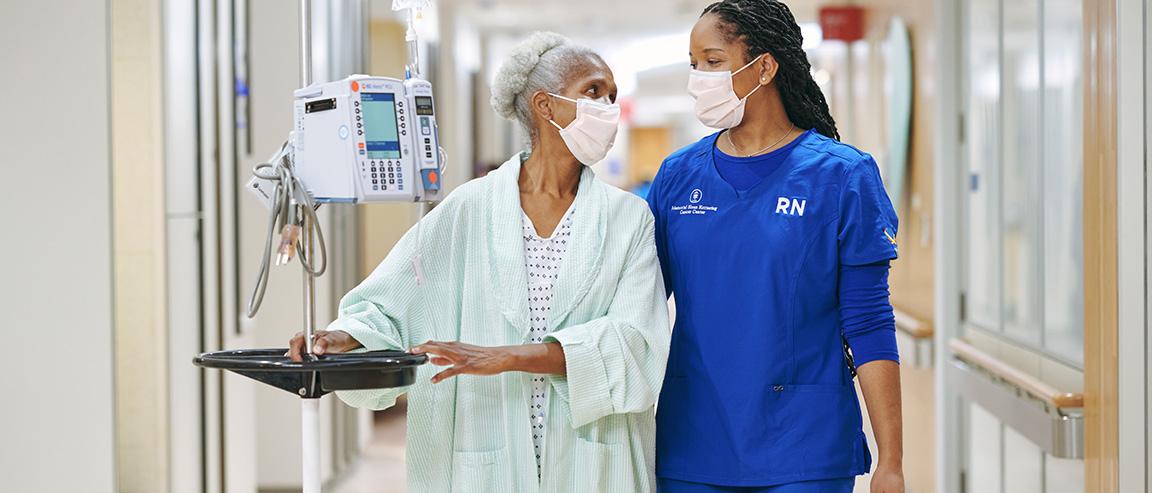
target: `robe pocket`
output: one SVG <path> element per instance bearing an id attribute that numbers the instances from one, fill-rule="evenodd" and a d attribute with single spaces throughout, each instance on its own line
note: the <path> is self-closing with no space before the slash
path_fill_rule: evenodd
<path id="1" fill-rule="evenodd" d="M 640 491 L 627 443 L 607 444 L 577 438 L 575 442 L 573 467 L 575 491 L 584 492 L 609 492 Z"/>
<path id="2" fill-rule="evenodd" d="M 507 447 L 495 450 L 480 452 L 453 452 L 451 491 L 463 493 L 497 491 L 511 491 L 512 487 L 510 472 L 507 467 Z"/>

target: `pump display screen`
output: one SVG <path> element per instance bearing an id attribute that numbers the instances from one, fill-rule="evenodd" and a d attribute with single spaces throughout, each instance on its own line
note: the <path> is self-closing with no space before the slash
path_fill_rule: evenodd
<path id="1" fill-rule="evenodd" d="M 368 93 L 360 93 L 363 106 L 365 140 L 368 159 L 397 159 L 401 158 L 395 102 L 395 93 Z"/>
<path id="2" fill-rule="evenodd" d="M 422 116 L 434 116 L 433 102 L 431 97 L 425 96 L 415 96 L 416 114 Z"/>

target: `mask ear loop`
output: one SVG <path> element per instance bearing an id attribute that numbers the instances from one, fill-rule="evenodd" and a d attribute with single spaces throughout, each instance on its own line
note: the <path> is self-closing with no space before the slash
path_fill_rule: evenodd
<path id="1" fill-rule="evenodd" d="M 550 96 L 556 97 L 573 103 L 579 105 L 578 101 L 557 94 L 551 93 L 546 93 Z M 551 118 L 547 121 L 560 131 L 564 131 L 564 127 L 562 127 Z"/>
<path id="2" fill-rule="evenodd" d="M 558 94 L 550 93 L 546 93 L 550 96 L 556 97 L 575 104 L 578 104 L 578 100 L 577 100 L 570 98 Z"/>
<path id="3" fill-rule="evenodd" d="M 757 84 L 755 88 L 749 93 L 741 99 L 741 101 L 745 101 L 750 97 L 764 85 L 758 84 Z"/>
<path id="4" fill-rule="evenodd" d="M 744 66 L 732 73 L 732 77 L 744 70 L 763 58 L 764 54 L 757 57 Z M 757 84 L 755 88 L 745 96 L 739 99 L 743 102 L 747 100 L 750 97 L 764 85 L 762 84 Z"/>
<path id="5" fill-rule="evenodd" d="M 765 54 L 761 54 L 742 67 L 736 71 L 731 73 L 734 76 L 741 72 L 749 67 L 758 61 L 762 59 Z"/>

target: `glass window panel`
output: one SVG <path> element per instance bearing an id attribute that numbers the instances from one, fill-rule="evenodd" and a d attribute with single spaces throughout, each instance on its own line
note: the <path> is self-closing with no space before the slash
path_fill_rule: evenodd
<path id="1" fill-rule="evenodd" d="M 1044 297 L 1045 346 L 1052 353 L 1075 363 L 1083 362 L 1083 332 L 1082 147 L 1083 126 L 1081 56 L 1082 0 L 1046 0 L 1044 4 L 1044 98 L 1043 119 L 1044 158 L 1043 170 L 1044 202 Z"/>
<path id="2" fill-rule="evenodd" d="M 966 319 L 975 324 L 991 330 L 1000 330 L 1000 241 L 998 175 L 1000 159 L 1000 98 L 1001 86 L 999 65 L 999 2 L 995 0 L 974 0 L 967 3 L 966 63 L 968 76 L 966 121 L 968 182 L 965 213 L 967 218 L 966 245 Z"/>
<path id="3" fill-rule="evenodd" d="M 1082 7 L 1078 0 L 975 0 L 965 3 L 965 120 L 967 178 L 965 186 L 965 318 L 972 325 L 995 332 L 1073 365 L 1082 365 L 1083 340 L 1082 155 L 1083 130 Z"/>
<path id="4" fill-rule="evenodd" d="M 1040 300 L 1042 296 L 1041 281 L 1041 186 L 1040 163 L 1043 150 L 1041 144 L 1041 84 L 1040 9 L 1039 0 L 1013 0 L 1003 2 L 1003 107 L 1003 158 L 1001 171 L 1002 271 L 1002 310 L 1004 333 L 1029 344 L 1040 344 L 1043 324 Z"/>

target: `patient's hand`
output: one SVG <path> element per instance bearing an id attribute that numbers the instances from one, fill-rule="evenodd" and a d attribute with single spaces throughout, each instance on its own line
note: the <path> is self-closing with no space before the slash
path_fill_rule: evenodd
<path id="1" fill-rule="evenodd" d="M 360 348 L 362 345 L 348 333 L 341 331 L 333 331 L 319 330 L 314 333 L 312 344 L 312 354 L 321 355 L 328 353 L 341 353 Z M 299 332 L 291 339 L 288 354 L 292 361 L 302 361 L 302 356 L 305 352 L 305 333 Z"/>
<path id="2" fill-rule="evenodd" d="M 494 375 L 510 370 L 515 356 L 513 347 L 489 347 L 479 346 L 457 342 L 438 342 L 430 341 L 409 349 L 412 354 L 429 354 L 431 364 L 451 367 L 435 375 L 432 379 L 432 383 L 438 383 L 448 378 L 462 374 L 483 375 Z"/>
<path id="3" fill-rule="evenodd" d="M 566 375 L 566 359 L 561 344 L 556 342 L 490 347 L 479 346 L 457 342 L 440 342 L 430 341 L 409 349 L 412 354 L 429 354 L 431 364 L 451 367 L 435 375 L 432 379 L 432 383 L 438 383 L 448 378 L 463 374 L 480 375 L 493 375 L 510 371 L 517 371 L 547 375 Z"/>

